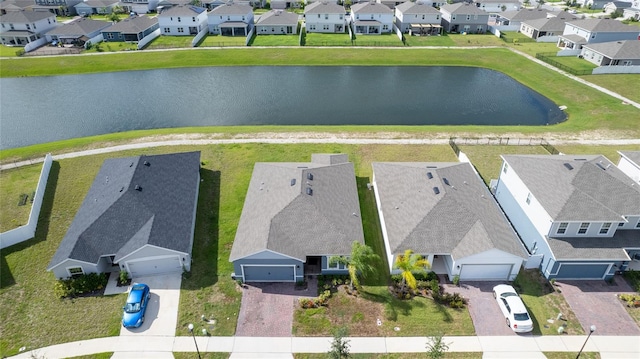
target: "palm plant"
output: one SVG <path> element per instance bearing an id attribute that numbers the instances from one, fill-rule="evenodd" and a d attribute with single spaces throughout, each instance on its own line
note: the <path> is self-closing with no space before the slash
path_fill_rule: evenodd
<path id="1" fill-rule="evenodd" d="M 416 254 L 411 250 L 407 249 L 404 254 L 397 257 L 394 269 L 398 269 L 401 270 L 402 278 L 402 293 L 408 287 L 413 290 L 416 289 L 417 284 L 414 273 L 419 272 L 425 272 L 430 266 L 430 262 L 420 255 Z"/>
<path id="2" fill-rule="evenodd" d="M 351 289 L 360 289 L 360 279 L 365 279 L 367 276 L 375 271 L 375 264 L 373 264 L 381 258 L 378 255 L 374 253 L 372 248 L 354 240 L 350 257 L 338 256 L 334 256 L 329 259 L 329 263 L 332 267 L 337 263 L 345 265 L 347 267 L 351 281 Z"/>

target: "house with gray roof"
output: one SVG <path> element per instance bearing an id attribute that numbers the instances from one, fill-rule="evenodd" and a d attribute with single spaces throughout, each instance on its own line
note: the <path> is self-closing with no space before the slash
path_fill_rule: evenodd
<path id="1" fill-rule="evenodd" d="M 158 19 L 145 16 L 131 16 L 127 18 L 115 23 L 109 27 L 102 31 L 104 41 L 113 42 L 138 42 L 148 36 L 152 36 L 154 32 L 159 29 Z"/>
<path id="2" fill-rule="evenodd" d="M 324 1 L 318 1 L 307 5 L 304 10 L 305 24 L 307 32 L 332 33 L 345 33 L 346 29 L 346 22 L 345 17 L 346 11 L 343 5 Z"/>
<path id="3" fill-rule="evenodd" d="M 75 5 L 74 7 L 77 14 L 83 16 L 83 15 L 100 14 L 111 14 L 116 7 L 119 3 L 119 0 L 86 0 Z"/>
<path id="4" fill-rule="evenodd" d="M 632 6 L 623 10 L 623 18 L 627 19 L 640 20 L 640 0 L 633 0 L 632 2 Z"/>
<path id="5" fill-rule="evenodd" d="M 580 56 L 586 60 L 598 66 L 622 66 L 630 68 L 629 66 L 640 67 L 640 41 L 636 40 L 625 40 L 623 41 L 616 41 L 600 43 L 588 44 L 583 45 Z"/>
<path id="6" fill-rule="evenodd" d="M 440 35 L 442 31 L 440 12 L 431 5 L 421 1 L 414 2 L 408 1 L 395 7 L 395 25 L 404 33 L 409 33 L 412 35 L 420 36 L 429 35 Z"/>
<path id="7" fill-rule="evenodd" d="M 353 163 L 349 162 L 346 154 L 313 154 L 310 162 L 274 163 L 255 163 L 229 260 L 234 266 L 234 277 L 245 282 L 294 282 L 303 280 L 304 276 L 322 274 L 346 274 L 348 270 L 342 265 L 329 266 L 329 258 L 333 256 L 349 256 L 354 241 L 364 244 L 364 240 L 356 180 Z"/>
<path id="8" fill-rule="evenodd" d="M 618 151 L 618 154 L 621 156 L 618 164 L 618 168 L 630 177 L 640 185 L 640 151 Z"/>
<path id="9" fill-rule="evenodd" d="M 522 21 L 520 31 L 524 35 L 536 40 L 539 42 L 556 42 L 564 30 L 567 21 L 571 21 L 578 18 L 574 15 L 566 13 L 558 16 L 549 17 L 531 20 Z"/>
<path id="10" fill-rule="evenodd" d="M 623 13 L 625 9 L 631 8 L 632 6 L 632 2 L 628 1 L 611 1 L 604 4 L 603 8 L 603 12 L 608 13 L 606 14 L 611 14 L 617 11 L 621 13 Z"/>
<path id="11" fill-rule="evenodd" d="M 602 155 L 502 155 L 503 164 L 495 190 L 495 196 L 531 255 L 530 260 L 537 259 L 540 263 L 539 268 L 547 279 L 608 279 L 617 273 L 628 269 L 634 258 L 640 258 L 640 185 Z"/>
<path id="12" fill-rule="evenodd" d="M 241 4 L 230 2 L 223 5 L 215 7 L 214 9 L 208 12 L 208 25 L 210 34 L 219 34 L 225 36 L 248 36 L 254 26 L 254 19 L 253 8 L 247 4 Z"/>
<path id="13" fill-rule="evenodd" d="M 558 48 L 575 51 L 565 53 L 578 55 L 583 45 L 588 44 L 607 42 L 613 41 L 634 40 L 640 39 L 640 28 L 630 25 L 626 25 L 615 19 L 595 19 L 591 18 L 571 21 L 566 23 L 563 33 L 559 37 L 557 44 Z"/>
<path id="14" fill-rule="evenodd" d="M 445 275 L 451 280 L 457 275 L 462 280 L 514 280 L 518 273 L 527 254 L 518 237 L 481 179 L 469 163 L 455 162 L 412 162 L 408 163 L 392 162 L 373 162 L 373 183 L 389 268 L 393 273 L 393 266 L 398 256 L 409 250 L 423 256 L 430 262 L 435 273 Z"/>
<path id="15" fill-rule="evenodd" d="M 4 0 L 0 2 L 0 15 L 4 15 L 8 12 L 17 11 L 28 10 L 32 10 L 35 3 L 34 0 Z"/>
<path id="16" fill-rule="evenodd" d="M 45 35 L 48 42 L 58 42 L 64 44 L 72 44 L 78 46 L 84 46 L 87 41 L 91 41 L 91 43 L 97 43 L 103 40 L 101 31 L 111 26 L 111 23 L 109 22 L 82 17 L 48 31 Z"/>
<path id="17" fill-rule="evenodd" d="M 63 16 L 76 15 L 74 6 L 83 1 L 81 0 L 32 0 L 36 3 L 31 7 L 32 10 L 37 11 L 47 11 L 52 13 L 58 16 Z"/>
<path id="18" fill-rule="evenodd" d="M 192 5 L 175 5 L 165 9 L 157 16 L 158 22 L 162 35 L 169 36 L 194 36 L 208 29 L 208 18 L 206 8 Z"/>
<path id="19" fill-rule="evenodd" d="M 177 273 L 190 270 L 197 204 L 200 180 L 200 151 L 108 159 L 104 161 L 69 228 L 47 268 L 58 278 L 68 278 L 78 274 L 126 271 L 134 278 L 139 276 L 168 273 Z"/>
<path id="20" fill-rule="evenodd" d="M 298 14 L 281 10 L 272 10 L 263 14 L 262 14 L 256 24 L 256 35 L 274 35 L 279 34 L 292 35 L 297 34 L 299 18 Z"/>
<path id="21" fill-rule="evenodd" d="M 390 33 L 392 30 L 394 16 L 394 12 L 387 6 L 381 3 L 377 3 L 372 1 L 355 4 L 351 6 L 351 19 L 352 29 L 355 34 L 360 34 L 364 35 Z"/>
<path id="22" fill-rule="evenodd" d="M 27 11 L 22 10 L 18 11 L 10 11 L 5 14 L 0 16 L 0 37 L 3 45 L 14 46 L 24 46 L 43 37 L 46 32 L 58 26 L 55 15 L 47 11 Z"/>
<path id="23" fill-rule="evenodd" d="M 453 33 L 482 34 L 486 32 L 487 30 L 489 18 L 489 13 L 480 9 L 474 4 L 463 2 L 458 3 L 448 4 L 440 7 L 441 17 L 442 21 L 441 24 L 446 32 Z"/>
<path id="24" fill-rule="evenodd" d="M 498 13 L 515 10 L 519 10 L 522 6 L 520 0 L 473 0 L 472 4 L 476 5 L 480 9 L 486 12 L 491 13 Z"/>

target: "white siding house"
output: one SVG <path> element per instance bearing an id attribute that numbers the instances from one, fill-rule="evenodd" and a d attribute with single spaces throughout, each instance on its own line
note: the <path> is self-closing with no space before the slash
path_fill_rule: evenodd
<path id="1" fill-rule="evenodd" d="M 2 44 L 10 46 L 24 46 L 41 38 L 48 31 L 58 26 L 55 15 L 47 11 L 12 11 L 0 16 L 0 35 Z"/>
<path id="2" fill-rule="evenodd" d="M 351 7 L 352 15 L 352 27 L 355 34 L 375 34 L 390 33 L 392 30 L 394 16 L 394 12 L 384 4 L 372 2 L 357 3 Z"/>
<path id="3" fill-rule="evenodd" d="M 346 29 L 345 13 L 346 12 L 344 7 L 335 3 L 323 2 L 318 1 L 307 5 L 304 10 L 306 28 L 306 32 L 332 33 L 344 33 Z"/>
<path id="4" fill-rule="evenodd" d="M 249 5 L 243 4 L 227 3 L 227 4 L 216 7 L 208 13 L 208 18 L 209 34 L 220 34 L 224 36 L 248 36 L 249 32 L 253 29 L 254 21 L 253 8 Z"/>
<path id="5" fill-rule="evenodd" d="M 197 34 L 207 28 L 207 22 L 208 18 L 205 8 L 188 5 L 188 6 L 181 5 L 177 6 L 173 6 L 158 15 L 158 22 L 162 35 L 183 36 L 192 36 Z"/>
<path id="6" fill-rule="evenodd" d="M 412 35 L 439 35 L 442 29 L 441 24 L 440 12 L 429 4 L 420 1 L 416 2 L 409 1 L 399 5 L 395 9 L 395 24 L 403 33 L 407 33 L 411 32 Z"/>
<path id="7" fill-rule="evenodd" d="M 575 55 L 579 54 L 580 50 L 584 44 L 590 44 L 614 41 L 631 40 L 638 40 L 640 37 L 640 29 L 636 26 L 626 25 L 614 19 L 583 19 L 567 22 L 563 32 L 558 39 L 557 46 L 562 49 L 573 50 Z"/>

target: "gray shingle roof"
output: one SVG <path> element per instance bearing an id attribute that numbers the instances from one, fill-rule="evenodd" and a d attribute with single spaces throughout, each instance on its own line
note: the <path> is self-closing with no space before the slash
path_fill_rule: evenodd
<path id="1" fill-rule="evenodd" d="M 132 33 L 137 33 L 142 32 L 157 24 L 158 22 L 157 18 L 151 18 L 147 16 L 137 16 L 133 17 L 130 17 L 123 20 L 114 24 L 108 28 L 102 31 L 105 32 L 109 32 Z"/>
<path id="2" fill-rule="evenodd" d="M 396 163 L 374 162 L 373 167 L 376 188 L 379 196 L 391 252 L 395 254 L 411 249 L 417 253 L 451 254 L 454 258 L 458 259 L 493 249 L 497 249 L 524 258 L 526 254 L 515 232 L 510 226 L 489 191 L 468 163 Z"/>
<path id="3" fill-rule="evenodd" d="M 363 2 L 365 3 L 360 3 L 352 5 L 351 8 L 352 13 L 357 14 L 384 14 L 393 13 L 393 11 L 387 6 L 383 4 L 379 3 L 375 3 Z"/>
<path id="4" fill-rule="evenodd" d="M 253 9 L 250 5 L 242 4 L 228 3 L 223 5 L 218 6 L 212 10 L 207 14 L 212 15 L 244 15 L 249 13 L 253 11 Z"/>
<path id="5" fill-rule="evenodd" d="M 119 0 L 86 0 L 76 5 L 78 5 L 83 4 L 91 7 L 100 8 L 107 7 L 111 5 L 115 4 L 119 2 Z"/>
<path id="6" fill-rule="evenodd" d="M 80 36 L 87 35 L 91 34 L 97 31 L 99 31 L 111 26 L 110 22 L 103 21 L 86 18 L 81 18 L 48 31 L 47 34 L 50 35 L 63 36 L 76 35 Z"/>
<path id="7" fill-rule="evenodd" d="M 0 2 L 0 9 L 11 11 L 13 11 L 30 8 L 31 7 L 35 5 L 35 1 L 33 0 L 5 0 Z"/>
<path id="8" fill-rule="evenodd" d="M 625 156 L 626 157 L 630 160 L 634 162 L 636 165 L 640 166 L 640 151 L 619 151 L 620 154 Z"/>
<path id="9" fill-rule="evenodd" d="M 162 11 L 163 12 L 159 15 L 164 17 L 169 16 L 180 16 L 191 17 L 196 16 L 207 10 L 203 7 L 199 7 L 190 5 L 176 5 L 178 6 L 173 6 L 167 9 Z"/>
<path id="10" fill-rule="evenodd" d="M 551 217 L 555 221 L 620 221 L 624 215 L 640 215 L 640 188 L 627 176 L 602 155 L 510 155 L 502 157 L 515 172 L 528 188 L 531 193 Z M 566 162 L 572 169 L 565 166 Z"/>
<path id="11" fill-rule="evenodd" d="M 248 189 L 243 209 L 230 256 L 231 262 L 265 250 L 270 250 L 303 261 L 310 255 L 346 255 L 350 253 L 353 240 L 364 244 L 364 238 L 354 168 L 351 162 L 327 164 L 326 159 L 314 156 L 311 163 L 256 163 Z"/>
<path id="12" fill-rule="evenodd" d="M 333 3 L 324 3 L 319 1 L 306 5 L 304 12 L 306 14 L 345 14 L 346 12 L 344 6 Z"/>
<path id="13" fill-rule="evenodd" d="M 587 238 L 583 237 L 559 238 L 548 238 L 549 244 L 553 252 L 554 256 L 557 260 L 615 260 L 626 261 L 631 260 L 624 248 L 640 248 L 640 237 L 637 230 L 616 230 L 615 236 L 608 238 L 601 238 L 593 237 Z"/>
<path id="14" fill-rule="evenodd" d="M 584 19 L 572 21 L 571 20 L 570 24 L 584 30 L 592 32 L 629 32 L 640 33 L 640 29 L 636 26 L 626 25 L 617 20 L 613 19 L 592 19 Z"/>
<path id="15" fill-rule="evenodd" d="M 408 1 L 396 6 L 396 9 L 405 14 L 439 14 L 439 11 L 433 7 L 429 5 L 422 3 Z"/>
<path id="16" fill-rule="evenodd" d="M 636 40 L 626 40 L 624 41 L 616 41 L 583 45 L 583 46 L 612 59 L 640 59 L 640 41 Z"/>
<path id="17" fill-rule="evenodd" d="M 101 256 L 116 255 L 115 261 L 146 244 L 191 254 L 192 228 L 195 212 L 194 207 L 199 185 L 200 152 L 170 154 L 109 159 L 105 160 L 74 219 L 50 263 L 49 269 L 69 258 L 96 264 Z"/>
<path id="18" fill-rule="evenodd" d="M 10 11 L 0 17 L 0 22 L 5 23 L 30 23 L 48 18 L 55 18 L 55 15 L 47 11 Z"/>
<path id="19" fill-rule="evenodd" d="M 279 10 L 272 10 L 260 16 L 260 18 L 256 24 L 257 25 L 297 25 L 299 16 L 295 13 L 288 12 Z"/>
<path id="20" fill-rule="evenodd" d="M 530 9 L 512 10 L 503 12 L 498 14 L 498 17 L 508 19 L 512 21 L 522 21 L 527 20 L 542 19 L 547 17 L 547 14 L 551 11 L 540 8 L 536 9 Z"/>
<path id="21" fill-rule="evenodd" d="M 441 6 L 440 10 L 451 14 L 474 15 L 490 15 L 483 10 L 479 9 L 475 4 L 471 4 L 464 2 L 459 3 L 448 4 Z"/>
<path id="22" fill-rule="evenodd" d="M 552 18 L 535 19 L 533 20 L 523 21 L 524 24 L 528 25 L 533 28 L 542 31 L 553 31 L 561 33 L 564 29 L 567 21 L 575 19 L 575 17 L 568 18 L 562 17 L 550 17 Z"/>

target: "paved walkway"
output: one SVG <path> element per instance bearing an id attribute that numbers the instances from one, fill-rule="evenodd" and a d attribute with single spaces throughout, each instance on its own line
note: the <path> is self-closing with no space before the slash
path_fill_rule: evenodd
<path id="1" fill-rule="evenodd" d="M 130 337 L 126 336 L 94 339 L 57 345 L 19 354 L 13 358 L 44 357 L 48 359 L 81 356 L 118 350 L 118 358 L 172 357 L 172 352 L 197 352 L 193 337 L 151 336 Z M 546 358 L 541 352 L 566 352 L 577 353 L 585 342 L 587 335 L 576 336 L 466 336 L 444 337 L 444 342 L 448 344 L 450 352 L 484 352 L 483 358 Z M 232 353 L 231 358 L 292 358 L 291 353 L 325 353 L 329 351 L 331 338 L 323 337 L 205 337 L 199 336 L 195 338 L 200 352 L 221 352 Z M 384 338 L 372 337 L 348 338 L 351 353 L 413 353 L 426 351 L 427 337 L 388 337 Z M 599 336 L 594 334 L 588 339 L 584 352 L 600 352 L 602 359 L 640 358 L 640 336 Z"/>

